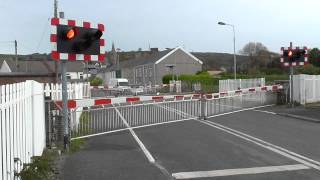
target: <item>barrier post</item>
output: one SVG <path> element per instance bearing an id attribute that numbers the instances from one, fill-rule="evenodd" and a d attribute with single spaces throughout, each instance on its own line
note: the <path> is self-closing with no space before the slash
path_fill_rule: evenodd
<path id="1" fill-rule="evenodd" d="M 202 93 L 200 98 L 200 102 L 201 106 L 200 104 L 201 109 L 200 120 L 206 120 L 207 116 L 206 118 L 207 107 L 207 103 L 205 95 Z"/>

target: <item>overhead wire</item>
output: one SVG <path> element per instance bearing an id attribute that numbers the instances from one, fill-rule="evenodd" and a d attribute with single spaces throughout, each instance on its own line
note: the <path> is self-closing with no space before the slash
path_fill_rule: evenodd
<path id="1" fill-rule="evenodd" d="M 49 26 L 48 23 L 50 20 L 50 18 L 48 18 L 44 25 L 41 37 L 39 41 L 36 49 L 35 52 L 38 52 L 41 45 L 43 41 L 44 37 L 44 35 L 45 35 L 47 31 Z"/>

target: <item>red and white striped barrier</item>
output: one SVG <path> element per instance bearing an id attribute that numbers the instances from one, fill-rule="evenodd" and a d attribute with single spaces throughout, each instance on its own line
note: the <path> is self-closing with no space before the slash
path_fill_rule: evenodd
<path id="1" fill-rule="evenodd" d="M 199 94 L 177 95 L 155 96 L 150 96 L 128 97 L 122 97 L 108 98 L 90 99 L 86 99 L 68 100 L 68 107 L 69 109 L 73 109 L 81 107 L 85 107 L 98 106 L 114 104 L 123 103 L 133 103 L 145 101 L 151 101 L 160 102 L 166 100 L 171 100 L 175 101 L 184 100 L 195 99 L 199 99 L 203 97 L 207 99 L 216 99 L 224 97 L 237 96 L 250 93 L 253 93 L 265 91 L 265 92 L 270 91 L 274 91 L 272 92 L 279 91 L 277 90 L 284 88 L 280 85 L 275 85 L 271 86 L 267 86 L 259 87 L 244 89 L 237 90 L 210 94 Z M 56 101 L 57 106 L 60 108 L 62 107 L 62 101 Z"/>

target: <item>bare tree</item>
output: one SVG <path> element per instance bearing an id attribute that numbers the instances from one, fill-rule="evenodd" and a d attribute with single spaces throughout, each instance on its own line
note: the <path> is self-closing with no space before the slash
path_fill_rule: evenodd
<path id="1" fill-rule="evenodd" d="M 256 56 L 261 53 L 259 52 L 265 51 L 263 52 L 268 52 L 268 51 L 267 47 L 262 44 L 263 43 L 257 42 L 250 42 L 246 44 L 240 52 L 240 53 L 244 55 Z"/>

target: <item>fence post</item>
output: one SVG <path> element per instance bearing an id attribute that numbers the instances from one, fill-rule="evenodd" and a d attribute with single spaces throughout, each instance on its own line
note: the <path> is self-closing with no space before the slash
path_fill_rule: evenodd
<path id="1" fill-rule="evenodd" d="M 200 115 L 200 120 L 206 120 L 207 116 L 206 117 L 207 107 L 207 102 L 204 94 L 202 93 L 201 92 L 200 103 L 201 104 L 200 107 L 201 107 L 200 112 L 201 110 Z"/>
<path id="2" fill-rule="evenodd" d="M 52 145 L 52 141 L 51 143 L 52 137 L 52 125 L 51 127 L 52 123 L 51 108 L 51 103 L 53 103 L 49 100 L 52 98 L 48 97 L 45 97 L 45 124 L 46 140 L 46 145 L 47 147 L 51 147 Z"/>

